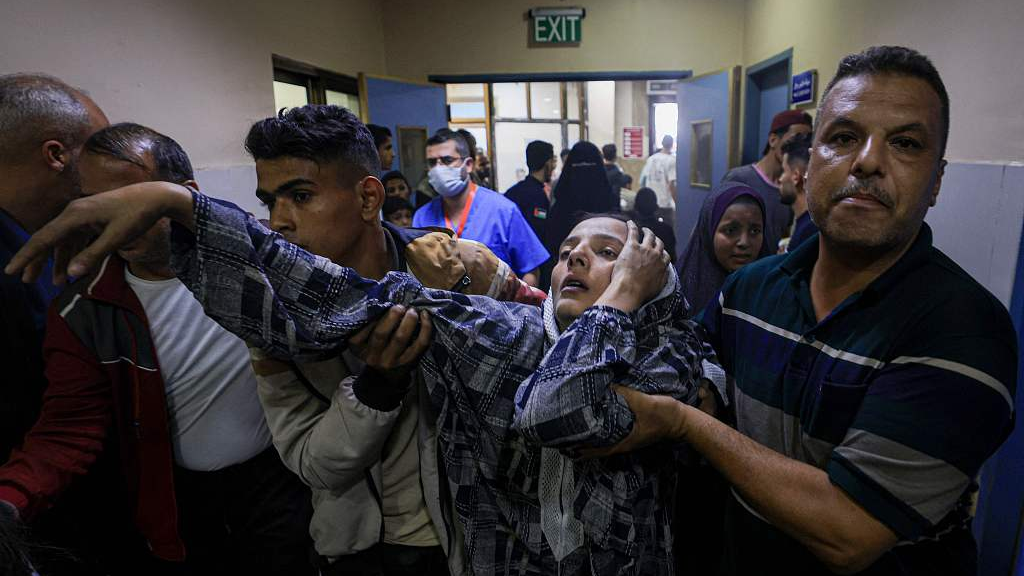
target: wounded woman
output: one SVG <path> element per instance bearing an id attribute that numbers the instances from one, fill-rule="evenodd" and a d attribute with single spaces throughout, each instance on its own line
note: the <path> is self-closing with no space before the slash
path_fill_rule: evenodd
<path id="1" fill-rule="evenodd" d="M 611 389 L 613 383 L 695 404 L 701 378 L 714 371 L 691 324 L 683 318 L 684 303 L 676 276 L 659 248 L 654 262 L 640 267 L 632 254 L 651 254 L 654 238 L 638 244 L 636 229 L 613 217 L 589 218 L 573 229 L 561 246 L 550 303 L 541 308 L 425 288 L 407 274 L 391 273 L 377 283 L 290 244 L 238 209 L 194 193 L 195 236 L 176 238 L 174 262 L 178 276 L 196 295 L 209 315 L 240 337 L 277 357 L 310 359 L 338 353 L 352 335 L 397 303 L 428 311 L 434 326 L 434 340 L 419 366 L 438 416 L 439 445 L 455 508 L 464 529 L 466 552 L 475 574 L 673 575 L 671 517 L 678 448 L 661 443 L 631 453 L 590 460 L 568 458 L 582 448 L 614 446 L 630 433 L 636 420 L 623 398 Z M 261 315 L 239 315 L 239 293 L 246 302 L 263 302 Z M 643 270 L 657 270 L 657 280 L 642 282 Z"/>

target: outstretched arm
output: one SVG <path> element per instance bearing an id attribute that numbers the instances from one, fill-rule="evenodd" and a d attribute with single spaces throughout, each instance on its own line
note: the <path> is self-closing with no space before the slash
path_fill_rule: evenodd
<path id="1" fill-rule="evenodd" d="M 392 304 L 411 301 L 421 289 L 408 275 L 389 275 L 383 282 L 374 282 L 292 245 L 237 207 L 170 183 L 146 182 L 76 200 L 58 217 L 36 233 L 11 261 L 6 273 L 23 273 L 23 280 L 34 280 L 49 254 L 54 254 L 56 276 L 79 276 L 96 267 L 105 256 L 138 237 L 164 216 L 173 220 L 173 262 L 176 274 L 197 297 L 206 313 L 229 331 L 276 356 L 312 359 L 345 343 L 345 338 L 387 310 Z"/>

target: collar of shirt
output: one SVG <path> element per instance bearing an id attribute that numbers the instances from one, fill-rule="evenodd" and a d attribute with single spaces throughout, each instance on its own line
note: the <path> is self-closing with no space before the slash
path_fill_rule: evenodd
<path id="1" fill-rule="evenodd" d="M 900 259 L 865 288 L 861 293 L 855 294 L 838 306 L 830 316 L 863 297 L 868 296 L 875 298 L 882 297 L 911 272 L 926 262 L 932 248 L 932 233 L 927 223 L 922 222 L 920 230 L 909 248 Z M 804 242 L 795 250 L 783 259 L 780 268 L 784 273 L 790 276 L 794 286 L 800 293 L 801 301 L 807 306 L 810 301 L 809 288 L 811 273 L 818 259 L 818 242 Z"/>

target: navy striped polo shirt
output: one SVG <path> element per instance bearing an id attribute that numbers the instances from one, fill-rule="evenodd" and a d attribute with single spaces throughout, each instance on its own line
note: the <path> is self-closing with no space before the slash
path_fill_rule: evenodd
<path id="1" fill-rule="evenodd" d="M 931 229 L 923 223 L 919 235 L 900 260 L 862 291 L 849 297 L 817 323 L 810 296 L 810 275 L 818 256 L 818 241 L 807 242 L 788 255 L 772 257 L 747 266 L 729 277 L 718 299 L 710 304 L 700 319 L 727 373 L 733 377 L 737 428 L 743 434 L 784 455 L 827 471 L 829 478 L 863 508 L 898 535 L 901 542 L 875 565 L 900 565 L 899 574 L 923 573 L 961 561 L 973 562 L 974 547 L 969 535 L 971 495 L 979 469 L 1011 432 L 1017 368 L 1016 334 L 1004 305 L 933 245 Z M 730 549 L 759 570 L 768 569 L 767 554 L 789 565 L 818 566 L 811 554 L 768 524 L 734 493 Z"/>

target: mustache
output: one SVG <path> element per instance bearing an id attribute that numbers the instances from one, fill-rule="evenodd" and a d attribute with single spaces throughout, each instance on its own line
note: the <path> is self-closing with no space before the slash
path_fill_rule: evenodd
<path id="1" fill-rule="evenodd" d="M 865 195 L 871 197 L 886 207 L 892 207 L 894 203 L 893 198 L 887 191 L 872 182 L 859 181 L 852 185 L 846 186 L 832 193 L 831 201 L 838 202 L 847 198 L 859 195 Z"/>

